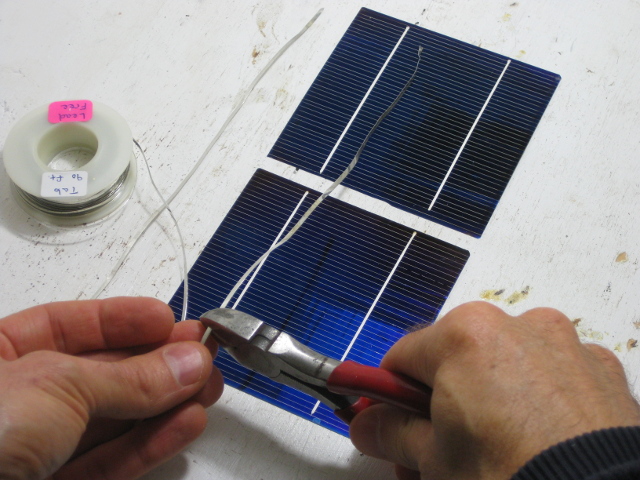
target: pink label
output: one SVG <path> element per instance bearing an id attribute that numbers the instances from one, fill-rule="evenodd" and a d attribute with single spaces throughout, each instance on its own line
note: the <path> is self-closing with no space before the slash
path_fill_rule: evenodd
<path id="1" fill-rule="evenodd" d="M 72 101 L 62 101 L 54 102 L 49 105 L 48 116 L 48 120 L 50 123 L 73 122 L 85 122 L 91 120 L 93 113 L 93 105 L 91 101 L 87 100 L 76 100 Z"/>

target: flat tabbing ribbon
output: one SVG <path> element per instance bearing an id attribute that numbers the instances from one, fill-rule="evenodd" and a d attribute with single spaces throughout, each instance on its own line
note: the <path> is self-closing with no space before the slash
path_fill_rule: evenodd
<path id="1" fill-rule="evenodd" d="M 469 253 L 462 249 L 329 197 L 316 210 L 289 241 L 273 252 L 239 290 L 229 305 L 285 331 L 315 350 L 338 359 L 350 359 L 369 365 L 377 365 L 386 351 L 412 327 L 433 322 L 468 259 Z M 252 264 L 295 224 L 319 193 L 265 171 L 258 169 L 190 271 L 190 301 L 188 318 L 198 318 L 206 311 L 219 307 L 236 282 Z M 325 406 L 316 407 L 315 399 L 244 369 L 223 351 L 216 361 L 228 384 L 345 435 L 348 428 Z M 177 311 L 183 302 L 181 286 L 169 304 Z"/>
<path id="2" fill-rule="evenodd" d="M 415 66 L 418 48 L 423 46 L 422 59 L 414 83 L 402 100 L 372 137 L 357 166 L 343 184 L 405 210 L 476 237 L 481 236 L 560 80 L 558 75 L 431 31 L 363 8 L 348 29 L 305 96 L 269 154 L 273 158 L 333 180 L 340 174 L 353 157 L 370 128 L 401 88 Z"/>

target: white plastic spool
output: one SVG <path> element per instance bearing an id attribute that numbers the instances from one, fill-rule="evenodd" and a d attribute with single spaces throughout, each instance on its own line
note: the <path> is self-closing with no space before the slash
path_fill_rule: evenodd
<path id="1" fill-rule="evenodd" d="M 48 119 L 48 105 L 41 106 L 24 116 L 10 131 L 5 143 L 3 154 L 5 168 L 11 180 L 14 197 L 19 205 L 32 217 L 43 223 L 58 226 L 73 226 L 95 222 L 104 218 L 115 211 L 129 199 L 136 182 L 136 167 L 131 130 L 122 116 L 106 105 L 93 102 L 93 114 L 90 120 L 83 122 L 50 123 Z M 88 182 L 86 195 L 81 197 L 41 198 L 42 173 L 51 172 L 55 174 L 63 171 L 87 171 Z"/>

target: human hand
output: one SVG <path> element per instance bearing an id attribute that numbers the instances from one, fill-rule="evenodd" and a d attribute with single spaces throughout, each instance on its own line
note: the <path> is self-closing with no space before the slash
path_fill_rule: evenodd
<path id="1" fill-rule="evenodd" d="M 429 419 L 383 404 L 375 405 L 358 414 L 351 423 L 350 432 L 353 443 L 363 453 L 397 463 L 396 472 L 400 480 L 419 479 L 508 479 L 524 464 L 546 448 L 579 435 L 604 428 L 640 425 L 640 410 L 629 390 L 622 366 L 611 351 L 595 345 L 581 344 L 571 322 L 560 312 L 550 309 L 535 309 L 514 318 L 488 303 L 473 302 L 456 308 L 433 325 L 404 337 L 391 348 L 381 363 L 382 367 L 417 379 L 433 388 Z"/>
<path id="2" fill-rule="evenodd" d="M 210 344 L 211 352 L 197 341 L 205 330 L 199 321 L 174 323 L 174 315 L 166 304 L 150 298 L 122 298 L 101 300 L 60 302 L 31 308 L 0 320 L 0 478 L 40 479 L 45 477 L 71 479 L 121 479 L 136 478 L 177 453 L 203 432 L 207 420 L 204 408 L 214 403 L 222 393 L 222 375 L 211 363 L 216 351 L 215 343 Z"/>

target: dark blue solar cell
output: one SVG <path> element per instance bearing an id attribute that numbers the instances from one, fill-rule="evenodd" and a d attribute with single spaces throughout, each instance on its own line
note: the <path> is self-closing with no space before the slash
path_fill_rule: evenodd
<path id="1" fill-rule="evenodd" d="M 469 255 L 467 251 L 332 198 L 327 198 L 288 242 L 271 254 L 255 276 L 248 279 L 229 306 L 239 309 L 285 331 L 315 350 L 338 359 L 346 358 L 370 365 L 377 365 L 386 351 L 411 327 L 433 322 L 459 275 Z M 220 306 L 228 293 L 243 274 L 271 246 L 282 231 L 287 232 L 320 194 L 263 170 L 258 170 L 209 242 L 189 273 L 190 295 L 188 318 L 199 318 L 202 313 Z M 228 384 L 345 435 L 348 429 L 328 408 L 321 406 L 314 412 L 316 402 L 313 398 L 246 370 L 222 351 L 216 361 Z M 181 286 L 169 303 L 177 312 L 182 306 L 182 290 Z"/>
<path id="2" fill-rule="evenodd" d="M 364 8 L 358 14 L 312 85 L 268 156 L 332 180 L 338 177 L 354 156 L 372 126 L 401 90 L 417 66 L 419 46 L 423 47 L 418 73 L 412 85 L 397 106 L 372 136 L 353 172 L 343 181 L 344 185 L 385 201 L 399 208 L 477 237 L 482 234 L 560 80 L 558 75 Z"/>

